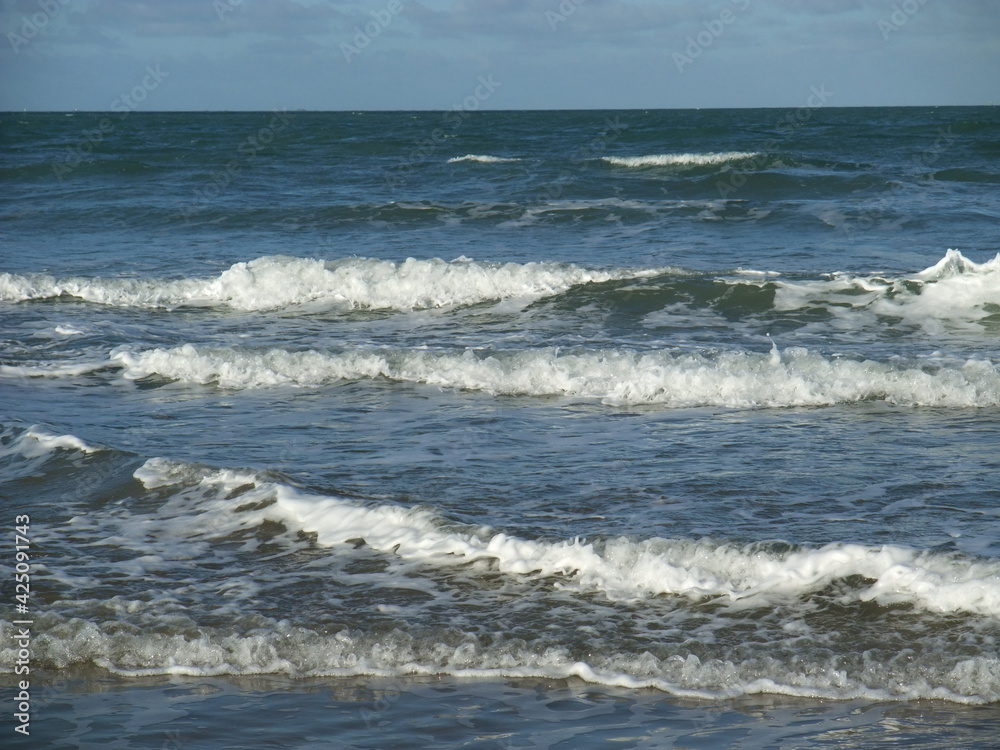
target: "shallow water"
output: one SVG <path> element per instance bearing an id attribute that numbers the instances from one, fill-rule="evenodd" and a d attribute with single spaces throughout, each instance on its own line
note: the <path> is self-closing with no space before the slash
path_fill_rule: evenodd
<path id="1" fill-rule="evenodd" d="M 933 701 L 906 702 L 824 701 L 762 695 L 724 701 L 671 700 L 658 691 L 617 689 L 579 682 L 521 680 L 510 682 L 458 680 L 449 677 L 291 680 L 271 676 L 215 678 L 136 678 L 126 683 L 108 676 L 76 674 L 60 677 L 38 711 L 39 728 L 32 741 L 50 747 L 193 748 L 244 747 L 400 748 L 424 747 L 497 749 L 605 747 L 777 750 L 807 747 L 838 749 L 895 746 L 921 749 L 945 747 L 974 749 L 993 747 L 1000 727 L 1000 711 L 994 706 L 961 706 Z"/>

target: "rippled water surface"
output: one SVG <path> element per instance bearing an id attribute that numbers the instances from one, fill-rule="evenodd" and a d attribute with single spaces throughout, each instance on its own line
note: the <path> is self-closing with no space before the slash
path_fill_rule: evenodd
<path id="1" fill-rule="evenodd" d="M 30 515 L 33 727 L 67 746 L 215 747 L 220 732 L 267 738 L 272 746 L 411 747 L 415 736 L 441 747 L 865 747 L 894 737 L 914 748 L 986 747 L 1000 725 L 1000 575 L 999 492 L 1000 336 L 1000 122 L 994 108 L 818 109 L 792 127 L 779 110 L 577 112 L 133 114 L 80 162 L 70 152 L 100 115 L 3 114 L 0 292 L 0 477 L 7 516 Z M 3 694 L 15 696 L 17 649 L 3 641 Z M 2 617 L 5 633 L 19 616 L 11 606 Z M 449 137 L 424 143 L 437 127 Z"/>

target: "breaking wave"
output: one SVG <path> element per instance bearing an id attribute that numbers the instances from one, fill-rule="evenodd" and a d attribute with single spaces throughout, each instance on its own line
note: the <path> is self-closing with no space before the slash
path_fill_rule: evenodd
<path id="1" fill-rule="evenodd" d="M 985 263 L 977 263 L 965 257 L 957 250 L 949 249 L 944 257 L 934 265 L 910 277 L 897 278 L 869 275 L 833 274 L 826 280 L 795 282 L 784 280 L 777 283 L 774 304 L 776 311 L 792 310 L 821 305 L 837 316 L 844 317 L 858 311 L 865 311 L 890 320 L 895 319 L 918 325 L 931 332 L 943 331 L 944 324 L 981 330 L 984 324 L 1000 330 L 1000 254 Z"/>
<path id="2" fill-rule="evenodd" d="M 454 157 L 447 159 L 448 163 L 470 162 L 485 163 L 507 163 L 520 161 L 520 158 L 510 157 L 503 157 L 488 155 L 482 155 L 469 154 L 459 157 Z"/>
<path id="3" fill-rule="evenodd" d="M 696 166 L 717 165 L 754 158 L 761 155 L 755 152 L 720 152 L 716 153 L 684 153 L 648 155 L 628 157 L 603 157 L 603 161 L 612 165 L 631 168 L 685 166 Z"/>
<path id="4" fill-rule="evenodd" d="M 732 408 L 814 406 L 880 401 L 906 406 L 980 407 L 1000 405 L 1000 369 L 989 361 L 973 360 L 954 366 L 921 366 L 825 357 L 797 347 L 768 353 L 724 352 L 712 355 L 702 354 L 641 353 L 621 349 L 564 353 L 555 349 L 514 351 L 498 350 L 467 350 L 458 353 L 421 350 L 359 350 L 340 353 L 200 347 L 186 345 L 178 348 L 137 351 L 122 348 L 111 355 L 130 380 L 154 376 L 193 384 L 210 384 L 230 390 L 284 385 L 317 386 L 337 381 L 380 378 L 509 396 L 555 396 L 598 401 L 612 405 L 658 404 L 670 407 L 720 406 Z"/>
<path id="5" fill-rule="evenodd" d="M 404 311 L 465 306 L 505 300 L 530 301 L 584 290 L 592 303 L 628 304 L 633 289 L 620 285 L 596 286 L 607 282 L 634 281 L 642 284 L 640 291 L 652 305 L 659 295 L 664 309 L 682 303 L 693 307 L 718 307 L 727 317 L 821 309 L 848 323 L 883 327 L 900 322 L 934 333 L 957 328 L 979 331 L 1000 329 L 1000 256 L 979 264 L 950 248 L 940 262 L 909 276 L 864 275 L 839 273 L 803 280 L 784 277 L 780 272 L 739 269 L 724 275 L 668 267 L 595 269 L 562 262 L 490 263 L 461 258 L 451 261 L 410 259 L 399 262 L 362 258 L 329 261 L 273 255 L 235 264 L 215 278 L 174 280 L 95 278 L 0 274 L 0 301 L 17 302 L 71 298 L 113 306 L 168 309 L 202 307 L 249 311 L 331 308 Z M 760 292 L 749 299 L 747 290 Z M 567 208 L 586 210 L 586 205 Z"/>
<path id="6" fill-rule="evenodd" d="M 275 673 L 295 676 L 346 675 L 579 678 L 591 682 L 632 688 L 647 687 L 682 696 L 712 698 L 767 693 L 820 697 L 901 700 L 928 698 L 985 704 L 1000 698 L 996 655 L 954 648 L 955 632 L 986 639 L 1000 614 L 1000 561 L 908 547 L 837 542 L 818 547 L 769 542 L 737 544 L 706 539 L 658 538 L 533 539 L 449 521 L 435 511 L 306 491 L 257 473 L 151 458 L 134 472 L 136 491 L 157 499 L 71 519 L 68 534 L 114 549 L 113 562 L 104 563 L 127 590 L 134 583 L 143 591 L 164 560 L 210 558 L 213 566 L 228 566 L 218 624 L 198 623 L 179 603 L 185 580 L 159 596 L 108 596 L 100 579 L 74 578 L 74 595 L 36 615 L 35 663 L 56 669 L 88 662 L 122 675 L 210 675 Z M 366 598 L 377 601 L 397 590 L 425 592 L 420 596 L 473 597 L 480 607 L 493 600 L 498 575 L 506 582 L 501 590 L 548 612 L 544 636 L 536 634 L 537 621 L 517 635 L 517 608 L 479 625 L 459 614 L 444 629 L 426 628 L 397 618 L 395 627 L 319 626 L 265 617 L 239 604 L 306 572 L 281 563 L 254 582 L 239 566 L 234 551 L 256 549 L 252 529 L 269 529 L 268 555 L 280 557 L 280 547 L 313 546 L 309 576 L 331 576 L 338 597 L 363 584 Z M 831 655 L 830 639 L 851 638 L 875 605 L 887 623 L 910 629 L 910 647 L 888 658 L 876 648 Z M 595 617 L 613 617 L 622 606 L 635 627 L 650 617 L 660 624 L 633 647 L 587 624 Z M 63 560 L 48 560 L 45 574 L 59 577 Z M 831 613 L 818 617 L 827 608 L 845 612 L 841 626 Z M 0 655 L 9 664 L 13 646 L 2 644 Z M 350 564 L 375 554 L 382 564 Z M 310 610 L 327 606 L 316 591 Z"/>
<path id="7" fill-rule="evenodd" d="M 461 259 L 454 261 L 408 259 L 401 262 L 357 258 L 329 261 L 281 256 L 270 256 L 235 264 L 216 278 L 175 280 L 92 278 L 57 278 L 47 275 L 0 274 L 0 299 L 13 302 L 68 297 L 111 306 L 150 308 L 206 307 L 222 306 L 241 311 L 267 311 L 308 304 L 321 304 L 373 309 L 406 310 L 468 305 L 508 298 L 536 298 L 559 293 L 573 286 L 622 278 L 650 276 L 662 271 L 626 269 L 601 270 L 560 263 L 488 263 Z"/>

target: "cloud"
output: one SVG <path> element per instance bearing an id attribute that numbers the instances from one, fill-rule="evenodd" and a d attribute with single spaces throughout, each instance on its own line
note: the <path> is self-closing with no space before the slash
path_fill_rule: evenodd
<path id="1" fill-rule="evenodd" d="M 628 0 L 458 0 L 452 4 L 436 9 L 421 2 L 409 3 L 408 17 L 426 35 L 432 37 L 477 36 L 487 38 L 544 37 L 551 43 L 557 43 L 552 31 L 565 29 L 584 34 L 592 39 L 627 33 L 645 33 L 656 29 L 667 30 L 684 21 L 694 21 L 704 16 L 706 7 L 723 3 L 687 0 L 672 3 Z"/>
<path id="2" fill-rule="evenodd" d="M 5 80 L 0 107 L 102 107 L 127 82 L 129 72 L 159 61 L 176 73 L 157 95 L 156 107 L 268 108 L 276 101 L 304 107 L 377 108 L 446 106 L 481 74 L 496 73 L 506 83 L 490 107 L 711 106 L 793 105 L 803 90 L 825 82 L 837 88 L 837 105 L 878 104 L 893 91 L 893 103 L 984 103 L 998 97 L 1000 4 L 994 1 L 899 0 L 400 0 L 402 9 L 361 54 L 346 61 L 342 50 L 391 0 L 71 0 L 53 0 L 56 13 L 27 46 L 0 48 Z M 39 9 L 39 0 L 0 0 L 0 31 L 15 31 Z M 671 54 L 689 48 L 691 38 L 704 38 L 713 29 L 696 62 L 679 71 Z M 903 25 L 887 35 L 878 24 L 904 5 L 914 8 Z"/>

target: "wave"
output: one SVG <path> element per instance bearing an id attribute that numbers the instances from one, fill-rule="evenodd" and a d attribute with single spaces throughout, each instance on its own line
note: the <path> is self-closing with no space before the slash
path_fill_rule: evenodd
<path id="1" fill-rule="evenodd" d="M 329 261 L 281 256 L 269 256 L 235 264 L 215 278 L 170 280 L 148 279 L 70 278 L 60 279 L 47 275 L 0 274 L 0 300 L 16 302 L 67 297 L 105 305 L 142 308 L 225 307 L 241 311 L 268 311 L 303 305 L 322 305 L 399 311 L 469 305 L 510 298 L 537 298 L 559 293 L 575 285 L 652 275 L 661 271 L 625 269 L 600 270 L 560 263 L 487 263 L 462 259 L 454 261 L 409 259 L 399 262 L 362 258 Z"/>
<path id="2" fill-rule="evenodd" d="M 835 315 L 842 317 L 861 311 L 918 325 L 935 334 L 944 329 L 943 323 L 982 331 L 984 325 L 1000 329 L 1000 253 L 990 261 L 979 263 L 970 260 L 957 250 L 950 248 L 939 262 L 912 276 L 900 278 L 835 274 L 824 280 L 799 282 L 781 281 L 776 284 L 774 306 L 777 311 L 794 310 L 822 305 Z"/>
<path id="3" fill-rule="evenodd" d="M 546 200 L 541 194 L 521 200 L 420 200 L 379 202 L 345 203 L 317 206 L 310 213 L 314 221 L 313 227 L 326 231 L 340 227 L 356 229 L 368 226 L 373 222 L 401 226 L 439 227 L 443 221 L 449 225 L 504 227 L 531 214 L 538 215 L 548 225 L 576 225 L 582 221 L 606 226 L 608 221 L 630 224 L 646 224 L 655 220 L 700 221 L 711 217 L 706 211 L 716 214 L 711 220 L 755 220 L 779 208 L 763 209 L 756 203 L 740 199 L 706 199 L 705 191 L 699 188 L 670 199 L 648 196 L 644 199 L 606 198 L 574 201 Z M 253 207 L 236 213 L 223 207 L 206 205 L 196 213 L 198 222 L 207 223 L 219 221 L 236 226 L 246 222 L 258 225 L 282 224 L 288 221 L 287 215 L 275 207 Z M 141 209 L 135 218 L 168 226 L 178 218 L 166 208 L 160 209 Z M 713 196 L 718 193 L 713 182 L 705 184 Z M 94 217 L 89 213 L 80 217 L 80 221 Z"/>
<path id="4" fill-rule="evenodd" d="M 642 353 L 621 349 L 564 353 L 557 349 L 509 351 L 499 350 L 466 350 L 459 353 L 422 350 L 361 350 L 338 353 L 273 349 L 265 352 L 234 348 L 204 348 L 186 345 L 177 348 L 136 351 L 121 348 L 111 354 L 128 379 L 160 378 L 230 389 L 247 389 L 282 385 L 317 386 L 343 380 L 384 379 L 483 392 L 499 396 L 554 396 L 597 401 L 616 406 L 655 404 L 670 407 L 720 406 L 734 408 L 816 406 L 881 401 L 903 406 L 983 407 L 1000 405 L 1000 368 L 987 361 L 971 360 L 957 366 L 915 367 L 902 364 L 825 357 L 797 347 L 766 353 L 738 352 L 672 354 L 665 352 Z"/>
<path id="5" fill-rule="evenodd" d="M 521 161 L 521 158 L 509 157 L 503 157 L 488 155 L 482 155 L 469 154 L 459 157 L 448 158 L 447 163 L 471 162 L 484 163 L 507 163 Z"/>
<path id="6" fill-rule="evenodd" d="M 986 171 L 968 168 L 952 168 L 941 170 L 934 172 L 930 175 L 932 179 L 940 181 L 996 184 L 1000 184 L 1000 174 Z"/>
<path id="7" fill-rule="evenodd" d="M 659 657 L 648 651 L 638 655 L 609 647 L 584 655 L 556 642 L 543 646 L 496 634 L 479 637 L 452 631 L 416 636 L 399 629 L 382 632 L 350 627 L 334 633 L 259 616 L 241 632 L 189 625 L 184 632 L 149 632 L 149 627 L 124 628 L 80 619 L 50 623 L 45 641 L 33 644 L 35 662 L 61 670 L 70 665 L 92 663 L 122 676 L 180 675 L 199 676 L 280 674 L 295 677 L 397 677 L 445 675 L 461 678 L 493 680 L 535 678 L 550 680 L 580 679 L 585 682 L 629 689 L 651 689 L 679 697 L 707 700 L 766 694 L 839 700 L 895 701 L 940 700 L 975 706 L 1000 701 L 997 677 L 1000 660 L 986 652 L 959 660 L 938 656 L 928 663 L 908 664 L 905 658 L 891 658 L 886 664 L 873 658 L 862 669 L 842 658 L 786 658 L 763 651 L 754 659 L 720 658 L 689 653 Z M 9 664 L 17 660 L 12 648 L 2 647 L 0 652 Z M 136 610 L 142 603 L 128 603 Z"/>
<path id="8" fill-rule="evenodd" d="M 153 457 L 133 472 L 134 478 L 155 502 L 118 504 L 72 522 L 76 544 L 105 538 L 94 550 L 112 544 L 114 560 L 103 573 L 115 575 L 122 587 L 140 586 L 135 600 L 121 594 L 108 598 L 102 577 L 74 579 L 74 587 L 37 617 L 36 663 L 57 669 L 90 662 L 119 674 L 433 675 L 568 678 L 632 688 L 649 687 L 688 697 L 713 698 L 768 693 L 835 698 L 913 699 L 931 698 L 983 704 L 1000 698 L 996 652 L 957 648 L 955 638 L 988 640 L 1000 612 L 1000 560 L 889 545 L 877 546 L 839 542 L 818 547 L 771 542 L 736 544 L 705 539 L 661 538 L 529 539 L 491 528 L 454 523 L 431 510 L 307 491 L 252 471 L 208 467 Z M 305 575 L 314 576 L 321 589 L 333 588 L 333 613 L 356 588 L 372 606 L 395 590 L 438 592 L 441 602 L 463 602 L 443 628 L 402 615 L 379 628 L 357 616 L 348 629 L 326 613 L 319 626 L 309 624 L 307 611 L 280 622 L 238 605 L 243 596 L 255 598 Z M 309 544 L 311 565 L 249 571 L 236 567 L 225 579 L 221 624 L 198 623 L 202 601 L 187 611 L 177 597 L 190 595 L 189 579 L 169 583 L 183 588 L 148 597 L 149 573 L 171 560 L 210 559 L 214 568 L 236 565 L 235 549 L 256 549 L 252 529 L 268 529 L 268 556 Z M 874 618 L 873 628 L 891 622 L 912 637 L 900 653 L 875 645 L 851 649 L 858 628 Z M 517 593 L 519 605 L 480 621 L 465 612 L 496 605 L 498 590 L 505 599 Z M 59 576 L 62 564 L 79 566 L 79 560 L 52 555 L 44 575 Z M 618 611 L 629 619 L 631 635 L 620 639 L 612 621 Z M 10 644 L 0 644 L 0 663 L 12 663 Z M 318 590 L 309 611 L 327 606 Z M 643 632 L 646 618 L 658 627 Z M 606 627 L 590 627 L 599 616 Z"/>
<path id="9" fill-rule="evenodd" d="M 702 166 L 715 165 L 755 158 L 761 155 L 756 152 L 735 152 L 659 154 L 629 157 L 602 157 L 603 161 L 612 165 L 633 168 L 680 166 Z"/>
<path id="10" fill-rule="evenodd" d="M 35 425 L 24 429 L 9 427 L 0 428 L 0 458 L 18 457 L 32 459 L 48 456 L 58 451 L 78 452 L 84 454 L 91 454 L 104 450 L 102 447 L 92 445 L 75 436 L 67 434 L 54 434 Z"/>
<path id="11" fill-rule="evenodd" d="M 937 263 L 915 274 L 895 276 L 834 273 L 808 279 L 789 278 L 776 271 L 754 272 L 739 269 L 723 274 L 671 268 L 590 268 L 568 263 L 490 263 L 461 258 L 448 262 L 439 259 L 392 261 L 356 257 L 334 261 L 280 256 L 268 256 L 235 264 L 215 278 L 177 279 L 56 278 L 48 275 L 0 274 L 0 301 L 21 302 L 33 300 L 78 299 L 97 304 L 151 309 L 214 308 L 253 312 L 288 310 L 360 309 L 401 311 L 459 307 L 506 300 L 532 301 L 566 295 L 565 302 L 586 300 L 587 305 L 634 307 L 634 293 L 640 293 L 647 314 L 681 305 L 690 309 L 709 308 L 731 320 L 752 316 L 807 312 L 810 317 L 818 308 L 845 324 L 881 328 L 903 324 L 936 334 L 952 328 L 978 332 L 1000 330 L 1000 257 L 978 264 L 951 248 Z M 517 213 L 520 221 L 529 223 L 554 211 L 585 216 L 594 207 L 587 201 L 564 201 Z M 644 204 L 607 202 L 619 212 L 652 210 Z M 633 289 L 623 282 L 637 282 L 642 289 Z M 60 329 L 68 335 L 80 333 L 75 329 Z"/>
<path id="12" fill-rule="evenodd" d="M 560 577 L 560 587 L 572 586 L 582 591 L 596 590 L 616 601 L 663 595 L 682 596 L 697 600 L 719 598 L 748 607 L 769 606 L 774 600 L 807 596 L 838 580 L 857 575 L 871 582 L 851 595 L 861 602 L 874 601 L 884 605 L 905 602 L 934 613 L 966 612 L 1000 618 L 1000 561 L 977 562 L 961 557 L 899 547 L 836 543 L 818 549 L 800 548 L 778 552 L 763 544 L 735 546 L 710 541 L 651 539 L 637 542 L 623 538 L 607 540 L 599 544 L 577 539 L 555 542 L 529 540 L 492 532 L 470 534 L 450 531 L 429 511 L 389 506 L 365 507 L 347 500 L 306 494 L 287 486 L 276 486 L 276 502 L 264 516 L 312 535 L 324 546 L 342 545 L 359 540 L 376 550 L 440 565 L 457 565 L 487 559 L 503 574 L 539 578 Z M 155 465 L 137 473 L 137 479 L 148 475 L 160 482 Z"/>
<path id="13" fill-rule="evenodd" d="M 56 379 L 91 374 L 107 368 L 109 363 L 105 360 L 89 362 L 76 362 L 68 364 L 44 363 L 33 365 L 0 365 L 0 377 L 15 378 L 52 378 Z"/>

